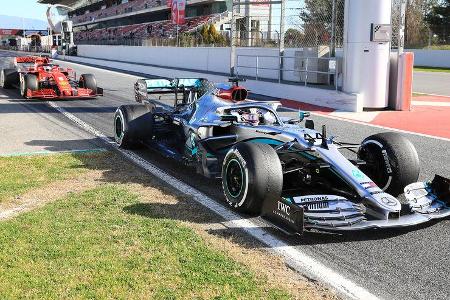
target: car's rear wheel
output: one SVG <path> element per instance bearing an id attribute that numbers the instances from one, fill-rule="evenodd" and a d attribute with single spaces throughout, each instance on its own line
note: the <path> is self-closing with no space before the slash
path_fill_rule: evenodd
<path id="1" fill-rule="evenodd" d="M 145 105 L 123 105 L 118 107 L 114 115 L 114 135 L 115 141 L 121 148 L 128 149 L 133 149 L 138 147 L 143 140 L 152 138 L 153 131 L 153 115 Z"/>
<path id="2" fill-rule="evenodd" d="M 20 92 L 22 96 L 26 99 L 30 98 L 27 95 L 27 90 L 29 89 L 32 91 L 37 91 L 38 89 L 38 79 L 36 75 L 32 74 L 25 74 L 23 78 L 24 79 L 20 81 Z"/>
<path id="3" fill-rule="evenodd" d="M 95 76 L 92 74 L 82 74 L 80 77 L 79 81 L 79 85 L 80 87 L 89 89 L 93 91 L 92 93 L 96 94 L 97 92 L 97 84 Z"/>
<path id="4" fill-rule="evenodd" d="M 18 74 L 17 70 L 13 69 L 2 69 L 0 73 L 0 86 L 5 89 L 12 88 L 13 84 L 15 84 L 18 82 L 18 78 L 19 74 Z"/>
<path id="5" fill-rule="evenodd" d="M 243 142 L 235 145 L 227 154 L 224 160 L 222 168 L 222 185 L 226 200 L 230 206 L 239 211 L 252 214 L 260 214 L 263 202 L 281 198 L 283 182 L 283 176 L 281 163 L 276 152 L 270 145 L 258 143 Z"/>
<path id="6" fill-rule="evenodd" d="M 414 146 L 410 141 L 399 133 L 391 132 L 386 132 L 373 135 L 366 138 L 362 143 L 358 151 L 358 158 L 367 162 L 359 168 L 368 176 L 384 191 L 394 196 L 397 196 L 402 193 L 405 186 L 418 180 L 420 169 L 418 155 Z"/>

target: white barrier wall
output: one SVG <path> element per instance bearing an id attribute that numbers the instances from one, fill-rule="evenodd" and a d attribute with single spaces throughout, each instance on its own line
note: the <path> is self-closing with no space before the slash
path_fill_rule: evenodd
<path id="1" fill-rule="evenodd" d="M 141 63 L 167 67 L 192 69 L 195 70 L 201 70 L 224 73 L 228 73 L 230 64 L 230 52 L 229 48 L 209 48 L 203 47 L 189 48 L 167 47 L 147 47 L 88 45 L 78 45 L 78 56 L 113 60 L 127 62 Z"/>
<path id="2" fill-rule="evenodd" d="M 417 66 L 435 67 L 450 68 L 450 50 L 434 50 L 414 49 L 409 50 L 404 50 L 406 51 L 414 53 L 414 65 Z"/>
<path id="3" fill-rule="evenodd" d="M 173 47 L 147 47 L 87 45 L 78 45 L 78 56 L 92 58 L 106 59 L 125 62 L 141 63 L 164 67 L 179 68 L 228 74 L 230 70 L 230 48 L 216 47 L 197 47 L 193 48 Z M 279 70 L 278 48 L 237 48 L 238 59 L 237 63 L 239 66 L 237 74 L 256 77 L 256 56 L 259 56 L 258 60 L 259 78 L 278 79 L 279 75 Z M 285 58 L 284 63 L 284 69 L 293 71 L 295 62 L 293 58 L 298 48 L 285 49 L 285 56 L 291 58 Z M 284 71 L 283 76 L 284 80 L 295 81 L 299 81 L 299 76 L 291 71 Z"/>

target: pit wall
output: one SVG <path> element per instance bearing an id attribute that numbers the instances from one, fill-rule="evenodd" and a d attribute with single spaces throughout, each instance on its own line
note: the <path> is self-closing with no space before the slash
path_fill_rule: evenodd
<path id="1" fill-rule="evenodd" d="M 174 47 L 146 47 L 118 46 L 86 45 L 78 45 L 78 56 L 90 58 L 97 58 L 124 62 L 141 63 L 148 64 L 159 67 L 165 67 L 190 70 L 220 74 L 229 74 L 230 70 L 230 47 L 196 47 L 192 48 Z M 237 48 L 238 61 L 237 64 L 244 67 L 239 67 L 237 71 L 239 75 L 256 77 L 256 56 L 260 56 L 258 63 L 258 77 L 268 79 L 278 80 L 279 76 L 279 69 L 278 48 Z M 302 50 L 297 48 L 285 49 L 284 70 L 294 70 L 295 58 L 295 51 Z M 286 71 L 283 74 L 283 80 L 298 82 L 300 81 L 300 72 Z M 252 57 L 242 57 L 238 55 L 249 55 Z M 337 51 L 339 57 L 342 51 Z"/>

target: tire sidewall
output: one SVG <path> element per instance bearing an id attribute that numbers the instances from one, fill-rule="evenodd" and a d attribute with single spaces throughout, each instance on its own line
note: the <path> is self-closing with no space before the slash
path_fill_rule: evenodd
<path id="1" fill-rule="evenodd" d="M 5 82 L 5 73 L 3 69 L 2 68 L 0 75 L 0 85 L 3 89 L 4 88 L 6 87 Z"/>
<path id="2" fill-rule="evenodd" d="M 28 98 L 27 95 L 26 77 L 26 75 L 21 74 L 20 79 L 19 87 L 20 91 L 20 93 L 23 97 L 27 99 Z"/>
<path id="3" fill-rule="evenodd" d="M 92 93 L 97 93 L 97 82 L 95 76 L 92 74 L 83 74 L 80 76 L 79 85 L 83 88 L 87 88 L 92 90 L 94 92 Z"/>
<path id="4" fill-rule="evenodd" d="M 361 145 L 358 155 L 359 158 L 365 160 L 364 154 L 361 156 L 361 151 L 368 151 L 368 147 L 377 152 L 375 164 L 378 162 L 378 168 L 370 170 L 370 164 L 366 166 L 361 166 L 361 169 L 384 191 L 394 196 L 397 196 L 402 193 L 405 186 L 418 180 L 420 169 L 420 164 L 417 152 L 413 144 L 407 138 L 397 133 L 388 132 L 373 135 L 365 139 Z M 384 173 L 380 174 L 381 170 Z"/>
<path id="5" fill-rule="evenodd" d="M 227 203 L 232 207 L 237 209 L 242 208 L 246 206 L 246 201 L 248 193 L 250 181 L 249 174 L 248 165 L 246 161 L 240 152 L 236 147 L 233 147 L 227 154 L 224 160 L 223 164 L 222 179 L 223 177 L 222 184 L 223 190 L 225 194 Z M 233 163 L 237 163 L 240 167 L 242 179 L 241 188 L 238 194 L 233 195 L 229 188 L 227 183 L 231 164 L 235 164 Z"/>
<path id="6" fill-rule="evenodd" d="M 119 146 L 122 146 L 125 136 L 126 138 L 127 125 L 127 121 L 125 118 L 125 113 L 124 115 L 123 110 L 120 106 L 116 111 L 114 115 L 114 138 L 116 142 Z M 117 122 L 120 121 L 121 123 L 121 134 L 120 137 L 117 133 Z"/>
<path id="7" fill-rule="evenodd" d="M 386 178 L 385 182 L 378 187 L 384 191 L 386 191 L 392 183 L 393 177 L 394 175 L 392 163 L 391 161 L 393 157 L 392 152 L 389 148 L 379 141 L 374 139 L 367 139 L 361 144 L 361 148 L 370 146 L 375 147 L 381 156 L 382 160 L 381 165 L 382 163 L 384 175 Z"/>

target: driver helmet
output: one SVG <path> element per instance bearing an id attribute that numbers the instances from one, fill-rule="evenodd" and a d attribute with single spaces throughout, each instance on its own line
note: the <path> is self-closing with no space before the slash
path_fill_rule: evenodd
<path id="1" fill-rule="evenodd" d="M 265 125 L 271 125 L 275 124 L 277 120 L 276 119 L 274 115 L 269 111 L 267 111 L 267 112 L 263 114 L 263 117 Z"/>
<path id="2" fill-rule="evenodd" d="M 245 112 L 243 112 L 242 117 L 242 119 L 243 121 L 252 125 L 255 126 L 259 125 L 259 116 L 258 112 L 254 109 L 250 109 L 249 111 Z"/>

